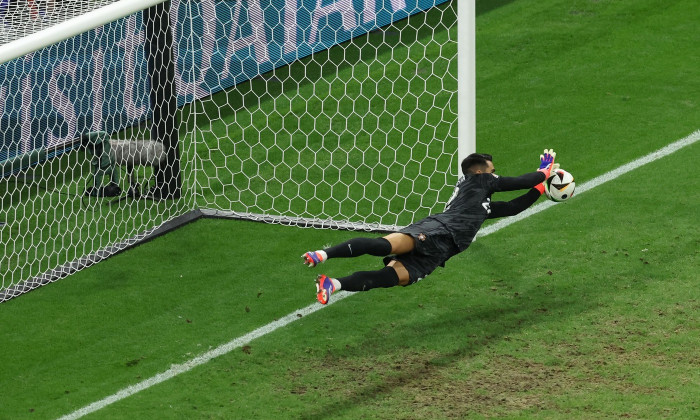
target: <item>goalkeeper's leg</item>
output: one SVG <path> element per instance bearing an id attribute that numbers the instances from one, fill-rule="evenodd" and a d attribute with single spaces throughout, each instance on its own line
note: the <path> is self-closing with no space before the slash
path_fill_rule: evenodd
<path id="1" fill-rule="evenodd" d="M 313 267 L 321 263 L 330 258 L 346 258 L 355 257 L 363 255 L 382 256 L 386 256 L 392 254 L 401 254 L 409 252 L 413 250 L 414 242 L 411 236 L 399 233 L 393 233 L 382 238 L 354 238 L 335 246 L 321 250 L 308 252 L 302 255 L 305 264 Z"/>
<path id="2" fill-rule="evenodd" d="M 331 294 L 339 290 L 354 291 L 365 291 L 377 288 L 387 288 L 399 285 L 406 286 L 410 284 L 410 276 L 408 270 L 400 261 L 392 260 L 387 266 L 382 269 L 374 271 L 362 271 L 356 272 L 348 276 L 340 278 L 332 278 L 323 274 L 319 275 L 316 280 L 317 288 L 317 298 L 320 303 L 325 304 L 330 300 Z"/>
<path id="3" fill-rule="evenodd" d="M 380 270 L 372 271 L 362 271 L 356 272 L 348 276 L 340 278 L 332 278 L 322 274 L 318 276 L 316 280 L 317 288 L 317 298 L 320 303 L 327 304 L 330 299 L 331 294 L 339 290 L 354 291 L 365 291 L 377 288 L 387 288 L 399 285 L 406 286 L 409 282 L 409 276 L 407 271 L 399 261 L 391 261 L 397 265 L 392 264 Z"/>
<path id="4" fill-rule="evenodd" d="M 337 279 L 340 285 L 339 289 L 350 291 L 365 291 L 377 288 L 384 288 L 393 287 L 399 285 L 399 277 L 396 271 L 393 267 L 384 267 L 383 269 L 375 271 L 359 271 L 354 273 L 349 276 Z"/>

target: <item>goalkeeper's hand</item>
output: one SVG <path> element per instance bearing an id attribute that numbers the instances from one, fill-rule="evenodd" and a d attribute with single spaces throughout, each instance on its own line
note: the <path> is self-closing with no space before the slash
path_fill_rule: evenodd
<path id="1" fill-rule="evenodd" d="M 554 176 L 554 173 L 560 168 L 560 164 L 558 163 L 554 163 L 553 165 L 552 163 L 550 175 L 547 179 L 550 177 Z M 544 183 L 540 183 L 534 187 L 540 194 L 541 195 L 545 193 L 545 187 Z"/>
<path id="2" fill-rule="evenodd" d="M 553 168 L 556 155 L 556 152 L 553 151 L 553 149 L 545 149 L 543 154 L 540 157 L 540 165 L 538 171 L 545 173 L 545 179 L 548 179 Z"/>

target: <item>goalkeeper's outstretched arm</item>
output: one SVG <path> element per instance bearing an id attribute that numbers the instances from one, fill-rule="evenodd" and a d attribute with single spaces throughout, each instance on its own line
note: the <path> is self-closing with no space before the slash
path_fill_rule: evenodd
<path id="1" fill-rule="evenodd" d="M 540 185 L 550 176 L 550 172 L 560 165 L 554 163 L 556 153 L 551 149 L 545 149 L 543 154 L 540 157 L 540 165 L 537 171 L 525 174 L 518 177 L 500 177 L 496 185 L 496 191 L 510 191 L 536 187 L 540 194 L 544 192 L 544 187 Z"/>
<path id="2" fill-rule="evenodd" d="M 491 203 L 491 212 L 488 216 L 489 219 L 516 215 L 523 211 L 535 203 L 542 193 L 538 187 L 542 185 L 541 183 L 535 187 L 530 189 L 527 193 L 507 202 L 500 201 Z"/>
<path id="3" fill-rule="evenodd" d="M 536 170 L 535 172 L 527 173 L 517 177 L 500 177 L 497 182 L 495 191 L 509 191 L 526 189 L 535 187 L 537 185 L 542 183 L 546 178 L 544 173 Z"/>

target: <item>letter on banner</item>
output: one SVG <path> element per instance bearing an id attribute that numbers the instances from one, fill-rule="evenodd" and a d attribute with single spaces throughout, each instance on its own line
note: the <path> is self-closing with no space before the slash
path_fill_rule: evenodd
<path id="1" fill-rule="evenodd" d="M 296 0 L 285 2 L 283 23 L 284 21 L 284 54 L 289 54 L 297 51 L 297 4 Z"/>
<path id="2" fill-rule="evenodd" d="M 197 66 L 199 73 L 197 80 L 183 80 L 182 72 L 176 64 L 176 88 L 179 95 L 192 95 L 196 98 L 207 96 L 210 92 L 200 87 L 204 82 L 207 72 L 211 67 L 211 62 L 216 42 L 216 30 L 217 20 L 215 3 L 211 0 L 204 0 L 199 3 L 197 2 L 186 1 L 185 7 L 193 8 L 201 3 L 201 16 L 203 23 L 202 46 L 202 55 L 198 61 L 199 65 Z M 180 0 L 173 0 L 171 4 L 170 20 L 173 36 L 176 40 L 181 38 L 178 34 L 178 29 L 182 27 L 183 23 L 179 19 Z M 175 44 L 174 49 L 175 61 L 178 63 L 179 48 Z M 192 25 L 188 25 L 183 31 L 188 31 Z M 192 13 L 187 15 L 190 16 L 195 15 Z"/>
<path id="3" fill-rule="evenodd" d="M 21 118 L 21 151 L 24 153 L 31 151 L 33 147 L 31 140 L 32 132 L 32 117 L 31 112 L 32 96 L 32 73 L 29 73 L 22 83 Z M 25 61 L 30 61 L 33 55 L 34 54 L 29 54 L 25 57 Z"/>
<path id="4" fill-rule="evenodd" d="M 118 46 L 124 48 L 125 52 L 124 59 L 124 74 L 125 78 L 124 85 L 124 101 L 125 111 L 128 117 L 133 120 L 140 118 L 147 111 L 145 106 L 137 106 L 134 95 L 136 79 L 135 75 L 136 69 L 136 61 L 135 57 L 137 49 L 143 50 L 144 39 L 144 35 L 143 31 L 135 32 L 136 25 L 135 16 L 130 16 L 126 23 L 126 37 L 117 43 Z"/>
<path id="5" fill-rule="evenodd" d="M 376 18 L 377 13 L 376 10 L 376 6 L 377 0 L 364 0 L 363 23 L 368 23 L 374 21 Z M 394 12 L 405 9 L 406 5 L 405 0 L 391 0 L 392 8 Z"/>
<path id="6" fill-rule="evenodd" d="M 7 88 L 6 86 L 0 86 L 0 120 L 4 114 L 5 102 L 6 102 Z"/>
<path id="7" fill-rule="evenodd" d="M 92 90 L 93 100 L 92 109 L 93 119 L 91 127 L 93 131 L 100 131 L 102 128 L 102 114 L 104 97 L 102 80 L 104 67 L 104 53 L 102 49 L 98 48 L 93 52 L 92 56 L 94 63 L 94 67 L 92 83 Z M 100 40 L 101 28 L 102 27 L 95 29 L 96 39 Z"/>
<path id="8" fill-rule="evenodd" d="M 75 137 L 77 126 L 77 119 L 74 105 L 70 100 L 58 87 L 58 79 L 59 75 L 64 74 L 68 75 L 73 79 L 73 83 L 77 83 L 76 74 L 77 64 L 71 61 L 63 61 L 54 68 L 48 86 L 50 100 L 57 113 L 63 117 L 68 127 L 68 131 L 66 137 L 58 137 L 50 130 L 48 134 L 48 142 L 47 146 L 50 147 L 71 140 Z"/>
<path id="9" fill-rule="evenodd" d="M 231 74 L 229 69 L 231 61 L 237 50 L 252 46 L 256 60 L 260 65 L 270 61 L 268 50 L 268 41 L 266 33 L 262 10 L 260 6 L 260 0 L 252 0 L 248 2 L 248 8 L 249 20 L 252 27 L 252 35 L 236 39 L 237 30 L 240 26 L 240 13 L 243 2 L 236 2 L 234 6 L 234 11 L 232 19 L 231 33 L 229 36 L 229 40 L 224 67 L 223 77 L 229 77 Z"/>
<path id="10" fill-rule="evenodd" d="M 316 10 L 314 10 L 309 41 L 310 45 L 316 43 L 319 22 L 321 18 L 326 17 L 334 13 L 340 13 L 342 17 L 342 22 L 343 28 L 347 31 L 353 30 L 357 25 L 355 18 L 355 11 L 352 0 L 341 0 L 322 7 L 322 0 L 317 0 Z"/>

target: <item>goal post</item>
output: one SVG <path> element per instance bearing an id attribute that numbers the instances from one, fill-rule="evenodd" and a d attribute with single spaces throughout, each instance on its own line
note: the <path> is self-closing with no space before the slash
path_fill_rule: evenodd
<path id="1" fill-rule="evenodd" d="M 391 231 L 442 209 L 459 175 L 459 161 L 474 149 L 474 0 L 250 0 L 227 2 L 212 0 L 119 0 L 47 27 L 42 33 L 0 44 L 0 159 L 6 163 L 0 182 L 0 243 L 7 261 L 0 268 L 0 301 L 68 275 L 177 223 L 199 217 L 229 217 L 311 227 Z M 86 148 L 81 138 L 115 141 L 154 140 L 162 145 L 167 158 L 152 165 L 120 166 L 115 159 L 95 159 L 97 140 Z M 123 193 L 114 197 L 84 195 L 92 179 L 117 180 Z M 145 198 L 125 195 L 133 172 L 147 193 Z"/>
<path id="2" fill-rule="evenodd" d="M 458 28 L 458 87 L 459 91 L 458 144 L 458 155 L 457 164 L 459 165 L 466 156 L 476 151 L 476 15 L 475 0 L 460 0 L 458 4 L 457 22 Z M 457 171 L 461 171 L 461 167 L 457 167 Z"/>

